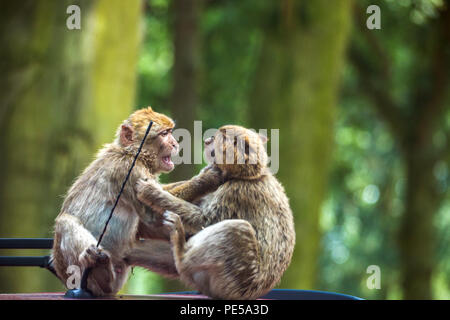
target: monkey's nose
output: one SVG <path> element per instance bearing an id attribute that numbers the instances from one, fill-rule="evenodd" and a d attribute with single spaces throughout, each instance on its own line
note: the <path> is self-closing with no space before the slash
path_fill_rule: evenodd
<path id="1" fill-rule="evenodd" d="M 178 149 L 179 145 L 177 141 L 172 137 L 172 139 L 171 144 L 173 148 Z"/>

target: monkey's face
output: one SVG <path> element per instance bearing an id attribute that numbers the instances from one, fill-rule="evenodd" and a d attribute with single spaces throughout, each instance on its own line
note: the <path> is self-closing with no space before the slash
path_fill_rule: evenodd
<path id="1" fill-rule="evenodd" d="M 179 147 L 178 143 L 175 139 L 172 134 L 172 128 L 168 128 L 159 132 L 157 136 L 151 142 L 153 151 L 157 156 L 156 163 L 153 164 L 155 172 L 171 172 L 174 168 L 174 164 L 171 157 L 178 153 Z"/>
<path id="2" fill-rule="evenodd" d="M 145 144 L 141 158 L 147 167 L 154 173 L 169 172 L 174 169 L 174 164 L 172 160 L 172 156 L 178 153 L 178 144 L 172 134 L 172 130 L 174 126 L 173 120 L 163 114 L 153 111 L 151 107 L 147 107 L 136 111 L 122 125 L 118 135 L 120 144 L 126 147 L 132 145 L 132 148 L 138 148 L 148 126 L 150 121 L 154 121 Z"/>
<path id="3" fill-rule="evenodd" d="M 231 175 L 237 177 L 244 177 L 255 176 L 267 165 L 267 154 L 263 145 L 268 139 L 252 131 L 241 126 L 229 125 L 220 128 L 215 135 L 205 140 L 204 145 L 205 158 L 208 163 L 217 165 L 220 169 L 227 172 Z"/>

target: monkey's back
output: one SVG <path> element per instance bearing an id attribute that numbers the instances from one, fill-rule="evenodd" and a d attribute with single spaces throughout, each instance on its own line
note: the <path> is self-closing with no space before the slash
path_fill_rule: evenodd
<path id="1" fill-rule="evenodd" d="M 107 145 L 98 154 L 96 159 L 90 164 L 76 180 L 67 193 L 65 200 L 62 206 L 60 215 L 63 213 L 69 214 L 77 218 L 82 225 L 96 238 L 98 239 L 104 227 L 113 206 L 122 182 L 126 175 L 130 160 L 125 158 L 111 145 Z M 118 205 L 115 210 L 104 237 L 102 241 L 102 246 L 106 249 L 116 249 L 121 248 L 125 252 L 133 241 L 137 229 L 138 217 L 135 210 L 144 210 L 131 204 L 139 202 L 134 199 L 135 196 L 132 187 L 136 180 L 136 175 L 142 175 L 142 169 L 137 165 L 135 169 L 136 174 L 131 175 L 122 195 Z M 124 239 L 128 239 L 129 244 L 124 242 Z"/>
<path id="2" fill-rule="evenodd" d="M 267 173 L 258 179 L 253 180 L 235 179 L 228 181 L 207 197 L 202 203 L 206 216 L 210 217 L 210 224 L 229 219 L 242 219 L 248 221 L 255 230 L 259 252 L 260 266 L 258 274 L 251 285 L 270 289 L 280 281 L 282 275 L 290 263 L 295 245 L 295 232 L 292 213 L 283 187 L 271 173 Z"/>

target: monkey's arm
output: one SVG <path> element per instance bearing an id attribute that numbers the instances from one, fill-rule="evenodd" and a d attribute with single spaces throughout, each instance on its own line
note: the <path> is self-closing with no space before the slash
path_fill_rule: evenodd
<path id="1" fill-rule="evenodd" d="M 148 181 L 140 180 L 137 184 L 137 197 L 141 202 L 150 207 L 151 207 L 162 214 L 166 210 L 171 211 L 179 215 L 182 220 L 185 227 L 189 232 L 196 233 L 202 229 L 203 227 L 207 225 L 207 218 L 199 207 L 181 199 L 164 190 L 155 182 L 150 180 Z"/>
<path id="2" fill-rule="evenodd" d="M 165 191 L 171 192 L 171 190 L 175 188 L 188 182 L 190 181 L 188 180 L 182 180 L 184 181 L 180 181 L 167 184 L 163 185 L 162 186 Z"/>
<path id="3" fill-rule="evenodd" d="M 167 191 L 171 194 L 178 198 L 182 199 L 189 202 L 193 202 L 198 199 L 211 192 L 214 192 L 223 182 L 222 172 L 217 167 L 213 166 L 207 166 L 196 176 L 191 179 L 187 181 L 183 181 L 177 182 L 163 186 L 163 190 Z"/>

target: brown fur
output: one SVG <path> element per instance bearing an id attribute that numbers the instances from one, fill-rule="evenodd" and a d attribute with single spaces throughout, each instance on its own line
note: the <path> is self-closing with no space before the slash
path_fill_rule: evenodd
<path id="1" fill-rule="evenodd" d="M 287 197 L 282 186 L 266 167 L 267 157 L 261 138 L 254 132 L 238 126 L 224 126 L 216 133 L 214 143 L 205 140 L 205 152 L 211 152 L 213 147 L 216 154 L 230 148 L 235 151 L 232 163 L 220 163 L 213 165 L 222 169 L 227 181 L 214 192 L 205 196 L 198 206 L 176 198 L 151 181 L 146 182 L 140 181 L 137 187 L 139 200 L 162 211 L 167 210 L 164 214 L 165 224 L 171 232 L 171 236 L 176 266 L 181 278 L 185 283 L 214 298 L 231 299 L 255 299 L 271 290 L 280 280 L 282 275 L 289 265 L 293 252 L 295 241 L 295 233 L 292 214 Z M 237 147 L 236 136 L 241 138 L 246 144 L 242 150 Z M 195 235 L 185 242 L 184 228 Z M 238 155 L 245 163 L 237 164 Z M 216 161 L 218 157 L 210 158 L 211 161 Z M 224 136 L 229 139 L 219 139 Z"/>
<path id="2" fill-rule="evenodd" d="M 173 122 L 170 118 L 153 111 L 150 107 L 134 112 L 119 128 L 115 142 L 106 145 L 100 150 L 95 159 L 76 180 L 69 190 L 55 223 L 54 246 L 52 252 L 53 265 L 59 278 L 65 283 L 69 275 L 66 272 L 69 265 L 78 265 L 82 272 L 88 267 L 94 268 L 88 279 L 88 289 L 95 295 L 99 296 L 115 294 L 122 286 L 126 280 L 131 266 L 141 266 L 170 277 L 178 277 L 169 243 L 169 236 L 163 225 L 161 217 L 137 200 L 134 187 L 138 179 L 146 179 L 157 183 L 159 173 L 168 170 L 161 167 L 161 156 L 168 154 L 179 147 L 171 134 L 160 135 L 161 131 L 173 128 Z M 217 172 L 211 171 L 187 181 L 164 186 L 165 190 L 188 201 L 204 195 L 205 187 L 213 188 L 212 181 L 219 181 Z M 150 120 L 155 122 L 122 194 L 99 248 L 96 245 L 126 175 Z"/>
<path id="3" fill-rule="evenodd" d="M 143 137 L 148 125 L 149 120 L 147 119 L 152 119 L 154 122 L 154 126 L 152 126 L 151 132 L 156 133 L 166 128 L 173 128 L 174 124 L 173 120 L 166 116 L 160 113 L 153 111 L 151 107 L 148 107 L 137 111 L 129 117 L 129 121 L 133 124 L 138 137 Z"/>

